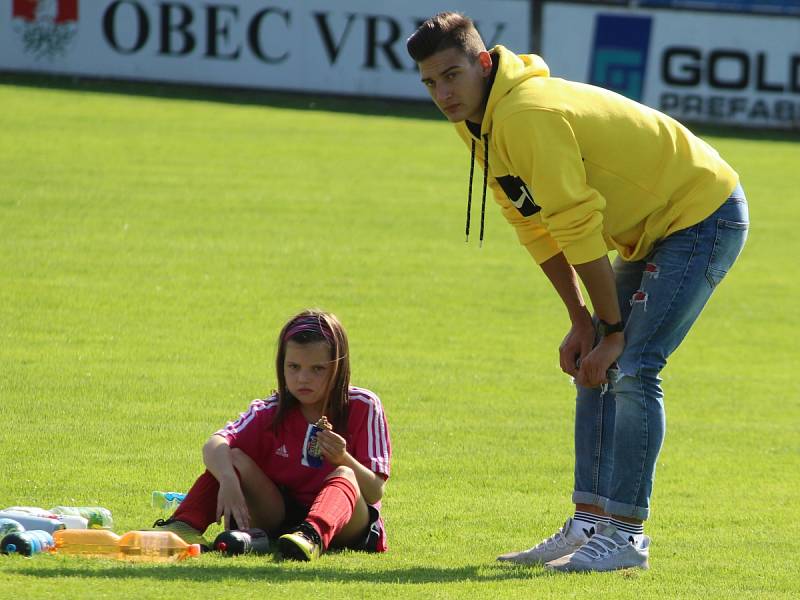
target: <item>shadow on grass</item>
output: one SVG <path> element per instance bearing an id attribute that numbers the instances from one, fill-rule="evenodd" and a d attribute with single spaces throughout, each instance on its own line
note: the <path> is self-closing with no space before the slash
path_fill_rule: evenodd
<path id="1" fill-rule="evenodd" d="M 4 72 L 0 71 L 0 84 L 35 88 L 112 94 L 183 100 L 226 103 L 231 104 L 265 106 L 298 110 L 309 110 L 446 121 L 431 101 L 397 100 L 305 93 L 293 93 L 241 88 L 210 87 L 187 84 L 177 84 L 98 79 L 59 75 L 48 75 Z"/>
<path id="2" fill-rule="evenodd" d="M 280 562 L 269 562 L 263 565 L 231 563 L 223 565 L 111 565 L 107 567 L 98 566 L 94 568 L 77 567 L 46 569 L 25 566 L 5 569 L 5 573 L 40 578 L 59 578 L 146 579 L 170 581 L 184 580 L 203 581 L 217 581 L 240 578 L 250 580 L 263 579 L 272 583 L 293 582 L 333 581 L 348 583 L 390 583 L 408 585 L 460 582 L 488 582 L 510 580 L 523 580 L 554 575 L 540 568 L 493 565 L 474 565 L 459 567 L 414 567 L 385 569 L 378 566 L 361 570 L 343 570 L 332 565 L 313 564 L 299 566 L 293 563 L 287 568 Z"/>

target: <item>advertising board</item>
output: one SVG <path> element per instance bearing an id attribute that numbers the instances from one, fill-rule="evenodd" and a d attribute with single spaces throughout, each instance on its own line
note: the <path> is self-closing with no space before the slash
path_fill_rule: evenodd
<path id="1" fill-rule="evenodd" d="M 678 118 L 689 121 L 793 129 L 800 128 L 800 19 L 749 15 L 721 14 L 658 10 L 623 10 L 608 6 L 548 2 L 544 4 L 542 26 L 542 53 L 553 75 L 594 84 L 614 90 Z"/>
<path id="2" fill-rule="evenodd" d="M 424 0 L 378 3 L 367 0 L 218 0 L 201 1 L 125 0 L 0 0 L 0 71 L 42 72 L 122 79 L 148 80 L 297 91 L 408 98 L 428 97 L 405 50 L 405 39 L 435 10 Z M 449 3 L 448 9 L 460 10 L 472 16 L 488 43 L 501 43 L 524 51 L 530 48 L 529 2 L 506 0 L 464 0 Z"/>

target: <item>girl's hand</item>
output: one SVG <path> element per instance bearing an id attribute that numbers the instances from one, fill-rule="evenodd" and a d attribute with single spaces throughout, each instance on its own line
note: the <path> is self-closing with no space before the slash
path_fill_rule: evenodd
<path id="1" fill-rule="evenodd" d="M 345 463 L 345 458 L 347 454 L 347 445 L 345 439 L 333 431 L 324 430 L 318 432 L 317 437 L 320 449 L 324 458 L 330 463 L 334 465 L 339 466 Z"/>
<path id="2" fill-rule="evenodd" d="M 580 367 L 575 378 L 577 383 L 584 387 L 594 388 L 607 383 L 607 371 L 622 353 L 625 345 L 624 333 L 620 332 L 602 338 L 599 343 L 581 362 Z"/>
<path id="3" fill-rule="evenodd" d="M 216 517 L 217 521 L 224 516 L 224 522 L 223 524 L 226 529 L 231 529 L 231 516 L 235 520 L 237 527 L 242 530 L 250 528 L 250 515 L 240 483 L 237 477 L 233 477 L 230 481 L 220 481 L 219 491 L 217 500 Z"/>

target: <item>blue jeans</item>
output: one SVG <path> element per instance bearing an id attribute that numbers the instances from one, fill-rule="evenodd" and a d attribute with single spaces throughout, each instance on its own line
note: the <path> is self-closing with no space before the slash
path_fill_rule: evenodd
<path id="1" fill-rule="evenodd" d="M 698 224 L 676 232 L 658 242 L 649 256 L 640 261 L 628 262 L 617 258 L 613 266 L 622 317 L 625 322 L 625 348 L 618 360 L 619 371 L 606 389 L 577 387 L 575 431 L 575 486 L 572 502 L 597 506 L 608 514 L 644 520 L 648 518 L 656 461 L 665 434 L 665 417 L 660 374 L 668 358 L 683 340 L 717 286 L 736 260 L 746 240 L 749 224 L 748 207 L 742 188 L 738 185 L 731 196 L 710 216 Z"/>

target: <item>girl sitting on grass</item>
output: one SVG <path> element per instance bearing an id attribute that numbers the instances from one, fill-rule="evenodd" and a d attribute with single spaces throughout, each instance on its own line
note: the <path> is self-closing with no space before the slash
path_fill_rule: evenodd
<path id="1" fill-rule="evenodd" d="M 208 544 L 202 534 L 208 526 L 223 517 L 226 529 L 259 528 L 278 538 L 278 548 L 285 558 L 310 561 L 332 546 L 383 553 L 387 548 L 385 530 L 378 509 L 390 471 L 391 450 L 388 427 L 379 398 L 371 391 L 349 385 L 350 373 L 348 343 L 345 331 L 335 315 L 317 310 L 305 310 L 290 320 L 280 332 L 276 362 L 278 390 L 265 400 L 255 400 L 239 418 L 213 434 L 203 447 L 203 459 L 207 470 L 198 479 L 170 519 L 156 522 L 155 529 L 173 531 L 188 542 Z"/>

